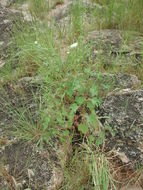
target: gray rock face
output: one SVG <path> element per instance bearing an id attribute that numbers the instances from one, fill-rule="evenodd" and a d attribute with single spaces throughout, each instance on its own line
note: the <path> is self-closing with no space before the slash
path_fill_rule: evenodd
<path id="1" fill-rule="evenodd" d="M 58 8 L 54 9 L 50 14 L 50 16 L 51 16 L 57 21 L 67 16 L 72 5 L 72 2 L 71 1 L 67 3 Z"/>
<path id="2" fill-rule="evenodd" d="M 129 43 L 125 44 L 123 36 L 122 31 L 117 30 L 113 29 L 105 29 L 103 30 L 96 30 L 88 33 L 87 40 L 88 44 L 90 44 L 92 48 L 93 52 L 93 58 L 95 58 L 99 55 L 101 55 L 103 60 L 107 62 L 111 62 L 116 61 L 118 65 L 119 64 L 123 64 L 121 65 L 128 64 L 137 64 L 137 61 L 140 61 L 142 57 L 142 49 L 143 37 L 140 35 L 134 34 L 132 39 L 127 42 Z M 119 61 L 118 59 L 119 56 Z"/>
<path id="3" fill-rule="evenodd" d="M 141 81 L 137 80 L 139 79 L 134 75 L 126 74 L 109 74 L 108 76 L 108 73 L 105 77 L 106 81 L 107 80 L 110 78 L 111 78 L 113 79 L 114 87 L 119 88 L 134 88 L 141 85 Z"/>
<path id="4" fill-rule="evenodd" d="M 123 32 L 119 30 L 113 29 L 104 29 L 102 30 L 96 30 L 88 33 L 87 39 L 90 43 L 90 40 L 93 44 L 98 45 L 97 48 L 97 49 L 102 48 L 107 50 L 107 48 L 113 52 L 117 52 L 128 53 L 132 51 L 138 52 L 139 53 L 141 51 L 143 38 L 142 36 L 139 36 L 139 34 L 134 34 L 134 35 L 133 39 L 129 40 L 128 44 L 126 45 L 122 44 L 124 43 Z"/>
<path id="5" fill-rule="evenodd" d="M 101 83 L 100 86 L 103 85 L 107 85 L 112 89 L 119 88 L 117 89 L 131 88 L 135 88 L 140 86 L 141 85 L 141 81 L 139 80 L 138 79 L 135 75 L 118 73 L 118 74 L 103 73 L 99 73 L 92 76 L 94 77 L 96 81 Z"/>
<path id="6" fill-rule="evenodd" d="M 72 7 L 78 3 L 76 0 L 69 0 L 65 1 L 65 3 L 59 7 L 59 6 L 51 11 L 50 14 L 50 18 L 52 15 L 52 19 L 53 18 L 57 21 L 58 21 L 70 15 L 70 14 Z M 82 0 L 81 3 L 82 4 L 78 4 L 81 6 L 87 10 L 87 11 L 91 11 L 92 10 L 96 7 L 100 9 L 102 9 L 102 6 L 98 5 L 100 4 L 93 3 L 88 0 Z"/>
<path id="7" fill-rule="evenodd" d="M 95 46 L 93 47 L 98 46 L 95 48 L 100 49 L 98 48 L 103 48 L 105 50 L 109 49 L 109 48 L 116 52 L 120 50 L 122 44 L 123 38 L 122 40 L 121 32 L 118 30 L 112 30 L 106 29 L 104 30 L 100 30 L 102 31 L 96 30 L 88 33 L 88 38 L 87 36 L 88 41 L 92 43 Z"/>
<path id="8" fill-rule="evenodd" d="M 107 139 L 108 143 L 107 147 L 110 149 L 114 148 L 115 149 L 120 152 L 124 152 L 127 157 L 130 162 L 131 160 L 134 164 L 135 163 L 143 164 L 143 90 L 133 90 L 125 89 L 127 90 L 122 90 L 116 93 L 109 94 L 105 99 L 102 106 L 100 112 L 100 114 L 103 118 L 102 122 L 104 125 L 109 125 L 114 132 L 115 130 L 115 136 L 111 138 L 111 137 L 107 132 Z"/>
<path id="9" fill-rule="evenodd" d="M 54 143 L 51 142 L 52 144 L 48 146 L 46 145 L 42 150 L 31 143 L 21 142 L 23 141 L 17 142 L 9 142 L 9 145 L 5 146 L 1 152 L 0 153 L 0 159 L 2 166 L 2 174 L 0 177 L 0 189 L 6 189 L 10 187 L 14 189 L 24 189 L 28 188 L 33 189 L 43 189 L 53 190 L 59 187 L 63 178 L 62 168 L 61 167 L 60 162 L 59 160 L 61 155 L 60 144 L 58 144 L 58 141 L 54 140 Z"/>
<path id="10" fill-rule="evenodd" d="M 10 43 L 10 32 L 12 28 L 12 26 L 17 14 L 12 13 L 11 11 L 6 8 L 5 8 L 1 6 L 0 7 L 0 57 L 1 59 L 4 55 L 5 57 L 4 52 L 7 48 Z"/>
<path id="11" fill-rule="evenodd" d="M 3 7 L 8 7 L 9 6 L 16 1 L 14 0 L 0 0 L 0 5 L 5 6 Z"/>
<path id="12" fill-rule="evenodd" d="M 1 39 L 0 45 L 1 47 L 4 46 L 4 43 L 7 37 L 7 31 L 9 31 L 11 27 L 11 20 L 9 20 L 8 15 L 9 13 L 7 9 L 0 6 L 0 41 Z"/>

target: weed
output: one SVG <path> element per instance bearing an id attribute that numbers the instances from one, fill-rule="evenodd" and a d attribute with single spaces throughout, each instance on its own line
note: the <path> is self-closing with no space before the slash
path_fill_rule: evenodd
<path id="1" fill-rule="evenodd" d="M 88 190 L 90 188 L 92 190 L 93 188 L 91 184 L 89 166 L 88 160 L 85 155 L 84 152 L 80 152 L 76 151 L 74 156 L 73 157 L 69 162 L 64 171 L 64 181 L 62 186 L 60 190 L 74 190 L 72 189 L 85 190 L 83 189 Z"/>
<path id="2" fill-rule="evenodd" d="M 92 156 L 92 160 L 91 169 L 92 178 L 94 186 L 94 189 L 97 190 L 108 190 L 110 187 L 110 189 L 114 189 L 114 190 L 116 189 L 114 183 L 114 182 L 110 173 L 109 165 L 107 164 L 109 164 L 104 154 L 99 154 L 97 157 L 97 155 Z"/>
<path id="3" fill-rule="evenodd" d="M 85 189 L 85 190 L 90 188 L 90 190 L 106 190 L 110 189 L 112 190 L 116 190 L 115 183 L 114 179 L 111 173 L 111 166 L 105 154 L 103 152 L 102 154 L 100 150 L 92 151 L 91 146 L 85 145 L 84 144 L 81 150 L 81 148 L 77 149 L 71 160 L 69 162 L 65 169 L 64 182 L 62 187 L 61 190 L 67 190 L 77 189 L 81 190 Z"/>
<path id="4" fill-rule="evenodd" d="M 31 0 L 30 3 L 30 10 L 33 15 L 42 19 L 43 18 L 44 18 L 47 13 L 48 15 L 48 13 L 50 9 L 50 2 L 49 1 L 41 0 Z"/>
<path id="5" fill-rule="evenodd" d="M 143 30 L 142 24 L 143 25 L 141 18 L 143 15 L 142 9 L 143 7 L 143 2 L 139 0 L 135 1 L 133 0 L 122 1 L 118 0 L 117 1 L 109 0 L 110 1 L 104 0 L 95 0 L 95 2 L 99 3 L 106 6 L 106 7 L 101 13 L 98 9 L 94 12 L 98 22 L 98 27 L 101 28 L 115 28 L 129 30 L 133 30 L 142 32 Z"/>
<path id="6" fill-rule="evenodd" d="M 73 37 L 77 37 L 83 34 L 84 18 L 85 11 L 86 11 L 82 4 L 82 1 L 79 1 L 74 4 L 73 5 L 71 9 L 71 16 L 72 28 L 71 35 L 73 35 Z"/>

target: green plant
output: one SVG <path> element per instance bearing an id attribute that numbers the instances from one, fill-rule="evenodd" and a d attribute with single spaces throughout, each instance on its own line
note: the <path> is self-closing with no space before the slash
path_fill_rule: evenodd
<path id="1" fill-rule="evenodd" d="M 105 153 L 102 153 L 100 149 L 99 151 L 98 149 L 95 151 L 92 150 L 91 147 L 86 145 L 85 147 L 87 152 L 88 157 L 90 161 L 89 162 L 90 173 L 92 177 L 92 181 L 94 188 L 94 190 L 106 190 L 110 189 L 112 190 L 116 190 L 115 183 L 114 179 L 111 173 L 111 169 L 112 167 L 109 162 L 107 157 L 106 157 Z"/>
<path id="2" fill-rule="evenodd" d="M 77 148 L 72 158 L 69 162 L 64 170 L 64 181 L 62 186 L 60 190 L 68 190 L 77 189 L 82 190 L 86 189 L 95 190 L 107 190 L 111 189 L 112 190 L 116 190 L 114 177 L 111 175 L 112 167 L 106 156 L 106 154 L 99 149 L 93 150 L 92 149 L 90 144 L 90 146 L 86 144 L 82 144 L 82 148 Z"/>
<path id="3" fill-rule="evenodd" d="M 92 156 L 93 161 L 92 159 L 91 170 L 92 178 L 94 186 L 94 189 L 97 190 L 108 190 L 109 188 L 113 190 L 113 189 L 115 190 L 116 188 L 113 181 L 108 164 L 109 164 L 104 154 L 100 155 L 100 154 L 97 156 Z"/>
<path id="4" fill-rule="evenodd" d="M 60 190 L 71 190 L 76 189 L 81 190 L 88 189 L 93 190 L 93 187 L 91 183 L 91 179 L 88 158 L 87 160 L 87 156 L 82 150 L 81 152 L 77 150 L 73 156 L 72 158 L 67 165 L 64 170 L 64 179 L 62 187 L 61 186 Z"/>
<path id="5" fill-rule="evenodd" d="M 92 62 L 90 62 L 90 53 L 91 49 L 85 43 L 81 35 L 78 39 L 78 45 L 75 49 L 71 49 L 64 63 L 59 51 L 60 47 L 58 44 L 54 44 L 55 39 L 54 32 L 54 27 L 50 28 L 37 24 L 34 20 L 31 27 L 28 23 L 26 25 L 22 22 L 18 23 L 14 30 L 14 41 L 17 48 L 17 53 L 15 57 L 15 48 L 11 55 L 11 64 L 17 60 L 18 60 L 17 75 L 18 78 L 22 76 L 35 76 L 37 73 L 41 78 L 41 89 L 42 93 L 41 100 L 45 106 L 48 111 L 46 116 L 38 117 L 39 121 L 37 121 L 36 126 L 27 118 L 32 118 L 29 113 L 25 114 L 28 110 L 17 110 L 17 114 L 22 127 L 17 128 L 17 130 L 20 129 L 22 135 L 18 134 L 23 138 L 31 138 L 25 136 L 31 132 L 33 136 L 34 131 L 39 134 L 38 137 L 43 139 L 43 134 L 46 130 L 51 131 L 47 134 L 47 138 L 46 142 L 48 142 L 52 132 L 52 134 L 60 136 L 61 139 L 64 139 L 65 135 L 69 136 L 69 128 L 70 130 L 74 121 L 74 117 L 78 109 L 82 108 L 83 111 L 82 116 L 82 120 L 79 126 L 79 131 L 85 135 L 91 131 L 89 130 L 98 130 L 98 125 L 96 113 L 95 109 L 99 106 L 101 102 L 101 98 L 99 96 L 97 83 L 92 80 L 94 79 L 90 77 L 92 74 Z M 41 110 L 37 111 L 41 114 Z M 18 30 L 20 26 L 21 31 Z"/>
<path id="6" fill-rule="evenodd" d="M 139 0 L 136 1 L 132 0 L 122 1 L 124 0 L 115 0 L 117 1 L 109 0 L 110 1 L 104 0 L 95 0 L 95 2 L 99 3 L 104 6 L 105 4 L 105 6 L 102 12 L 98 9 L 97 8 L 94 12 L 95 16 L 97 19 L 98 27 L 101 28 L 112 28 L 130 30 L 134 30 L 142 32 L 143 30 L 142 24 L 143 24 L 141 19 L 140 19 L 143 15 L 142 9 L 143 7 L 143 2 Z"/>
<path id="7" fill-rule="evenodd" d="M 75 39 L 76 39 L 80 36 L 84 34 L 84 30 L 83 30 L 85 19 L 86 8 L 83 5 L 81 0 L 80 1 L 74 2 L 71 8 L 71 12 L 70 10 L 71 16 L 71 30 L 69 36 L 70 34 L 70 38 Z"/>
<path id="8" fill-rule="evenodd" d="M 48 13 L 50 9 L 50 1 L 40 0 L 31 0 L 30 3 L 30 10 L 33 15 L 42 19 L 43 18 L 44 18 L 47 13 L 48 15 Z"/>

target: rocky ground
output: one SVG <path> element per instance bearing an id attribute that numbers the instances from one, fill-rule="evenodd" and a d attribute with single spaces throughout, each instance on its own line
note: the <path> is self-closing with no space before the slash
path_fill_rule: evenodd
<path id="1" fill-rule="evenodd" d="M 89 31 L 86 40 L 87 46 L 92 47 L 92 61 L 101 61 L 101 57 L 105 60 L 101 68 L 102 72 L 92 74 L 91 78 L 99 84 L 100 90 L 103 97 L 102 104 L 96 111 L 99 118 L 100 125 L 104 128 L 106 126 L 110 126 L 114 134 L 113 136 L 107 129 L 105 144 L 105 150 L 114 154 L 123 165 L 125 164 L 131 171 L 137 166 L 143 166 L 143 100 L 142 75 L 141 64 L 143 64 L 142 57 L 142 48 L 143 36 L 138 33 L 133 33 L 131 39 L 124 45 L 124 37 L 122 31 L 114 29 L 97 30 Z M 49 190 L 60 189 L 63 179 L 63 172 L 68 158 L 72 156 L 72 146 L 68 142 L 65 148 L 57 138 L 51 139 L 49 145 L 45 144 L 42 149 L 38 146 L 35 146 L 33 142 L 17 139 L 13 133 L 12 123 L 16 123 L 12 114 L 12 110 L 22 109 L 28 104 L 33 113 L 32 118 L 36 113 L 37 103 L 35 103 L 32 93 L 41 85 L 43 78 L 38 76 L 24 76 L 15 81 L 4 82 L 4 76 L 0 76 L 0 135 L 0 190 L 12 189 L 16 190 L 21 189 L 31 189 L 36 190 L 45 189 Z M 28 11 L 26 3 L 15 6 L 14 1 L 6 1 L 0 0 L 0 71 L 7 65 L 6 59 L 9 57 L 9 47 L 12 42 L 12 27 L 18 17 L 22 17 L 27 22 L 31 22 L 32 16 Z M 72 1 L 65 1 L 65 4 L 59 4 L 46 15 L 49 25 L 51 19 L 55 19 L 55 25 L 61 25 L 66 24 Z M 84 6 L 90 11 L 96 6 L 101 10 L 105 8 L 101 5 L 93 4 L 89 1 L 83 1 Z M 129 72 L 123 67 L 130 68 L 135 68 L 137 73 Z M 110 70 L 115 67 L 120 68 L 120 72 L 114 73 Z M 107 92 L 104 93 L 103 86 L 111 85 Z M 13 74 L 17 65 L 13 65 Z M 40 94 L 35 95 L 40 99 Z M 133 186 L 128 189 L 135 189 Z"/>

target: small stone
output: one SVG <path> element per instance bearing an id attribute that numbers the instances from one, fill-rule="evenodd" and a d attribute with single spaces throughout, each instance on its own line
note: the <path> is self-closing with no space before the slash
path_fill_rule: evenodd
<path id="1" fill-rule="evenodd" d="M 0 41 L 0 45 L 1 47 L 4 43 L 4 41 Z"/>
<path id="2" fill-rule="evenodd" d="M 28 170 L 28 176 L 31 181 L 33 179 L 31 178 L 35 175 L 33 171 L 34 170 L 29 169 Z"/>
<path id="3" fill-rule="evenodd" d="M 116 155 L 120 158 L 122 162 L 126 164 L 130 162 L 130 161 L 127 157 L 124 152 L 116 152 Z"/>
<path id="4" fill-rule="evenodd" d="M 2 60 L 0 60 L 0 68 L 2 68 L 5 64 L 6 62 Z"/>
<path id="5" fill-rule="evenodd" d="M 11 22 L 11 21 L 7 19 L 6 19 L 2 21 L 4 22 L 2 23 L 7 24 Z"/>

